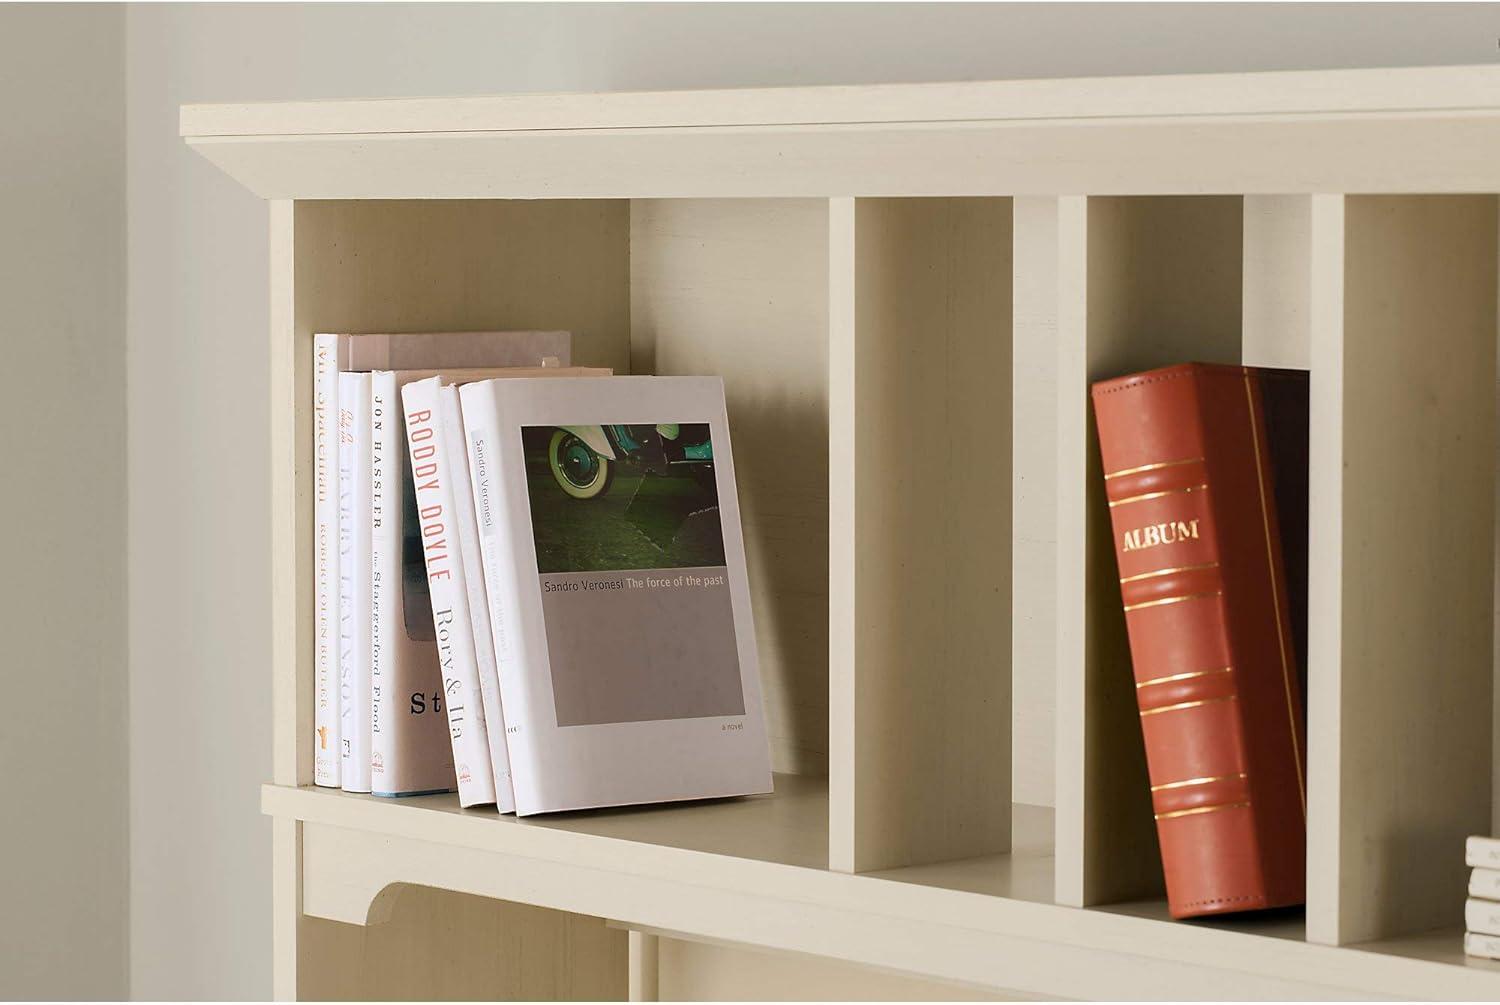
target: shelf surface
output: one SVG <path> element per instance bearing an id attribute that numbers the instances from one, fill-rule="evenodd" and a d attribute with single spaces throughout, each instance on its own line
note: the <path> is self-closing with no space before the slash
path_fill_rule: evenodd
<path id="1" fill-rule="evenodd" d="M 592 836 L 605 839 L 805 868 L 825 868 L 827 860 L 827 786 L 824 778 L 777 774 L 773 795 L 560 813 L 523 818 L 500 814 L 492 807 L 462 810 L 453 793 L 392 799 L 320 789 L 300 789 L 331 797 L 485 822 L 497 828 L 533 829 Z"/>
<path id="2" fill-rule="evenodd" d="M 517 820 L 488 809 L 462 810 L 453 795 L 384 799 L 310 787 L 265 786 L 262 803 L 267 814 L 303 821 L 305 912 L 353 923 L 378 920 L 382 891 L 400 884 L 428 885 L 587 914 L 683 936 L 799 951 L 989 987 L 1086 997 L 1216 997 L 1227 978 L 1247 997 L 1498 997 L 1500 965 L 1462 956 L 1460 931 L 1448 930 L 1344 948 L 1306 944 L 1300 911 L 1192 923 L 1170 922 L 1160 901 L 1081 910 L 1052 904 L 1051 810 L 1016 806 L 1014 853 L 856 875 L 827 870 L 827 780 L 815 777 L 777 776 L 775 795 L 574 813 Z"/>

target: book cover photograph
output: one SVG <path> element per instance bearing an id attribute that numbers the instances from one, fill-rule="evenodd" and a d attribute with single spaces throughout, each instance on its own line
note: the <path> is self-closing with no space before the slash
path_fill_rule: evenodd
<path id="1" fill-rule="evenodd" d="M 709 426 L 705 424 L 641 423 L 525 427 L 522 431 L 526 477 L 558 725 L 562 726 L 744 714 Z M 590 672 L 608 661 L 610 674 Z"/>

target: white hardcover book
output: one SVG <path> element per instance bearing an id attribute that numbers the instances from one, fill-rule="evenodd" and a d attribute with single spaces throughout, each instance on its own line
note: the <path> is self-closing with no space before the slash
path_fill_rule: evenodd
<path id="1" fill-rule="evenodd" d="M 1500 903 L 1471 897 L 1465 903 L 1465 917 L 1466 927 L 1469 932 L 1495 936 L 1500 936 Z"/>
<path id="2" fill-rule="evenodd" d="M 371 698 L 370 653 L 371 527 L 370 374 L 345 372 L 339 378 L 340 424 L 340 524 L 341 552 L 340 557 L 341 679 L 342 787 L 345 791 L 365 793 L 371 792 Z"/>
<path id="3" fill-rule="evenodd" d="M 458 390 L 452 384 L 440 388 L 440 409 L 443 432 L 443 459 L 453 485 L 454 507 L 465 586 L 467 591 L 482 705 L 498 807 L 501 812 L 512 813 L 515 807 L 503 712 L 474 503 Z"/>
<path id="4" fill-rule="evenodd" d="M 439 375 L 437 370 L 376 371 L 372 376 L 371 406 L 372 586 L 371 592 L 372 792 L 377 795 L 398 796 L 453 790 L 456 774 L 443 695 L 444 683 L 408 450 L 400 394 L 403 385 Z M 459 381 L 515 375 L 575 374 L 585 370 L 506 368 L 441 370 L 443 377 Z"/>
<path id="5" fill-rule="evenodd" d="M 723 386 L 719 378 L 621 377 L 599 380 L 487 380 L 460 387 L 491 607 L 517 810 L 520 815 L 603 806 L 764 793 L 773 787 Z"/>
<path id="6" fill-rule="evenodd" d="M 342 730 L 344 720 L 366 718 L 358 708 L 346 717 L 340 707 L 344 687 L 342 653 L 344 616 L 338 610 L 343 576 L 338 567 L 338 552 L 343 543 L 338 524 L 337 474 L 338 372 L 422 367 L 535 366 L 554 360 L 566 366 L 571 356 L 571 333 L 564 331 L 485 331 L 481 332 L 430 332 L 387 334 L 315 334 L 314 339 L 314 633 L 315 691 L 314 779 L 319 785 L 341 786 L 346 752 L 362 763 L 365 757 L 346 750 Z M 367 792 L 370 783 L 360 777 L 353 784 Z M 404 456 L 404 444 L 397 444 Z"/>
<path id="7" fill-rule="evenodd" d="M 1467 866 L 1475 868 L 1500 869 L 1500 839 L 1484 836 L 1471 836 L 1466 839 L 1465 860 Z"/>
<path id="8" fill-rule="evenodd" d="M 1500 937 L 1490 935 L 1474 933 L 1466 933 L 1464 940 L 1464 951 L 1466 955 L 1490 959 L 1500 959 Z"/>
<path id="9" fill-rule="evenodd" d="M 495 779 L 481 697 L 479 675 L 464 567 L 461 560 L 455 488 L 450 463 L 445 455 L 439 376 L 406 384 L 401 390 L 410 466 L 443 687 L 443 704 L 446 712 L 460 804 L 467 807 L 497 802 Z"/>
<path id="10" fill-rule="evenodd" d="M 1471 873 L 1468 889 L 1469 896 L 1492 901 L 1500 901 L 1500 869 L 1474 868 Z"/>
<path id="11" fill-rule="evenodd" d="M 313 342 L 313 364 L 314 626 L 314 781 L 319 786 L 340 787 L 342 746 L 339 700 L 340 615 L 339 610 L 339 510 L 338 377 L 346 348 L 335 335 L 315 335 Z"/>
<path id="12" fill-rule="evenodd" d="M 409 465 L 399 399 L 400 375 L 389 370 L 372 373 L 371 390 L 371 708 L 371 791 L 378 796 L 400 796 L 452 790 L 455 776 L 442 703 L 442 688 L 414 499 L 407 486 Z"/>

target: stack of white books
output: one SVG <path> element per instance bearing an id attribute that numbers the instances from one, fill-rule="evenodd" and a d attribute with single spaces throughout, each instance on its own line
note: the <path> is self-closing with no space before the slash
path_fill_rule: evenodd
<path id="1" fill-rule="evenodd" d="M 1470 836 L 1466 843 L 1466 865 L 1472 868 L 1465 908 L 1466 931 L 1463 949 L 1467 955 L 1500 960 L 1500 839 L 1483 836 Z"/>
<path id="2" fill-rule="evenodd" d="M 565 332 L 495 332 L 375 336 L 316 336 L 314 354 L 315 783 L 396 797 L 456 789 L 463 807 L 490 805 L 520 814 L 768 792 L 772 783 L 722 383 L 716 378 L 611 377 L 608 370 L 569 367 L 570 339 Z"/>

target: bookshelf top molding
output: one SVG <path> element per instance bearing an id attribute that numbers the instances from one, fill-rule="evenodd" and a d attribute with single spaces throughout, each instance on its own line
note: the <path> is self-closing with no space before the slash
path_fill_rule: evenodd
<path id="1" fill-rule="evenodd" d="M 260 196 L 270 199 L 768 197 L 1459 191 L 1493 191 L 1500 180 L 1500 66 L 1441 67 L 762 89 L 184 105 L 180 132 L 189 144 Z"/>
<path id="2" fill-rule="evenodd" d="M 1431 111 L 1500 110 L 1500 66 L 1444 67 L 1214 74 L 642 92 L 544 93 L 486 96 L 182 105 L 180 134 L 192 139 L 310 135 L 807 126 L 1068 119 Z"/>

